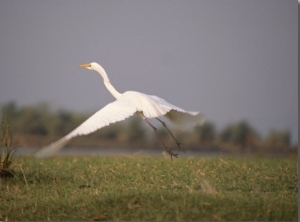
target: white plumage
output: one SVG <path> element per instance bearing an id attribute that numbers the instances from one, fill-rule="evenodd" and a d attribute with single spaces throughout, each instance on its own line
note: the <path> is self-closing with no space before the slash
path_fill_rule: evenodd
<path id="1" fill-rule="evenodd" d="M 183 109 L 171 104 L 163 99 L 153 95 L 149 95 L 133 91 L 128 91 L 121 94 L 112 86 L 104 69 L 97 63 L 93 62 L 94 63 L 80 65 L 80 67 L 97 71 L 102 77 L 107 88 L 116 99 L 115 101 L 110 103 L 94 114 L 79 126 L 64 137 L 39 151 L 34 155 L 37 157 L 46 157 L 52 155 L 61 148 L 71 139 L 77 136 L 86 135 L 94 132 L 97 130 L 116 122 L 121 121 L 137 113 L 157 132 L 155 127 L 146 119 L 151 118 L 156 118 L 166 126 L 158 117 L 165 115 L 167 117 L 172 121 L 178 124 L 184 125 L 197 124 L 202 124 L 204 120 L 204 117 L 201 113 L 197 112 L 186 111 Z M 170 155 L 176 156 L 178 154 L 174 154 L 165 146 Z M 175 139 L 168 128 L 167 129 L 174 139 Z M 175 140 L 177 143 L 180 148 L 180 143 Z"/>

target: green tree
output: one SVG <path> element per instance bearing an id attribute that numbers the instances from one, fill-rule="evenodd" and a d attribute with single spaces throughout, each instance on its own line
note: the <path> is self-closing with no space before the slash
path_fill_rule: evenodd
<path id="1" fill-rule="evenodd" d="M 141 142 L 145 140 L 146 136 L 146 132 L 142 124 L 142 122 L 140 118 L 136 117 L 132 117 L 129 122 L 128 127 L 127 133 L 128 135 L 128 140 L 131 141 L 141 141 Z"/>
<path id="2" fill-rule="evenodd" d="M 44 103 L 40 103 L 35 106 L 25 107 L 21 109 L 20 108 L 19 114 L 17 119 L 18 121 L 18 127 L 17 127 L 19 131 L 24 133 L 41 135 L 45 135 L 48 133 L 47 128 L 47 121 L 49 114 L 48 110 L 49 110 L 48 106 Z"/>
<path id="3" fill-rule="evenodd" d="M 254 129 L 247 121 L 243 120 L 235 124 L 232 124 L 226 127 L 220 134 L 220 138 L 221 142 L 228 143 L 237 146 L 243 151 L 247 148 L 253 148 L 258 137 L 259 137 L 257 132 Z"/>
<path id="4" fill-rule="evenodd" d="M 234 144 L 237 145 L 239 145 L 244 148 L 248 145 L 248 139 L 254 135 L 254 129 L 250 126 L 248 122 L 244 121 L 240 121 L 235 125 L 233 137 L 232 139 Z"/>
<path id="5" fill-rule="evenodd" d="M 55 113 L 48 116 L 46 124 L 47 130 L 49 134 L 54 135 L 62 135 L 68 133 L 71 129 L 72 131 L 72 125 L 74 121 L 74 115 L 70 112 L 64 110 L 60 110 Z"/>
<path id="6" fill-rule="evenodd" d="M 198 134 L 198 138 L 200 141 L 200 142 L 208 144 L 209 143 L 213 143 L 216 137 L 216 129 L 215 125 L 211 122 L 207 122 L 209 121 L 205 122 L 204 123 L 204 124 L 200 126 L 197 126 L 195 130 Z"/>
<path id="7" fill-rule="evenodd" d="M 7 103 L 3 105 L 2 106 L 2 115 L 8 115 L 11 119 L 15 118 L 18 114 L 18 108 L 15 102 L 12 101 Z"/>
<path id="8" fill-rule="evenodd" d="M 227 126 L 221 131 L 219 135 L 220 139 L 221 142 L 226 143 L 231 143 L 233 139 L 231 138 L 233 138 L 234 130 L 234 125 L 229 125 Z"/>
<path id="9" fill-rule="evenodd" d="M 270 148 L 276 149 L 281 148 L 285 148 L 290 147 L 291 143 L 291 135 L 289 130 L 277 131 L 279 130 L 271 130 L 267 136 L 265 141 L 266 145 Z"/>

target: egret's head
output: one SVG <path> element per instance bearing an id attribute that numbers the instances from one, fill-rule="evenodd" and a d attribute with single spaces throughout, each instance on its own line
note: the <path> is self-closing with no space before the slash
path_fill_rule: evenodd
<path id="1" fill-rule="evenodd" d="M 95 70 L 98 66 L 99 68 L 99 64 L 95 62 L 91 62 L 93 63 L 82 64 L 78 67 L 85 68 L 91 70 Z"/>

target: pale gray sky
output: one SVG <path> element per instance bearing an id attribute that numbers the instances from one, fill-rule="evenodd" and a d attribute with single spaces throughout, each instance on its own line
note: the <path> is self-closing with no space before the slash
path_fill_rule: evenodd
<path id="1" fill-rule="evenodd" d="M 270 129 L 291 130 L 294 141 L 298 140 L 298 11 L 296 0 L 155 0 L 148 1 L 132 0 L 123 1 L 109 0 L 66 0 L 62 1 L 54 0 L 12 0 L 8 1 L 0 0 L 0 104 L 13 100 L 20 105 L 34 104 L 41 101 L 49 102 L 52 106 L 79 111 L 96 111 L 114 99 L 103 86 L 101 78 L 95 73 L 77 68 L 79 64 L 95 61 L 103 65 L 112 82 L 119 91 L 134 90 L 159 96 L 178 106 L 188 110 L 201 111 L 220 128 L 230 123 L 245 119 L 261 133 L 265 135 Z"/>

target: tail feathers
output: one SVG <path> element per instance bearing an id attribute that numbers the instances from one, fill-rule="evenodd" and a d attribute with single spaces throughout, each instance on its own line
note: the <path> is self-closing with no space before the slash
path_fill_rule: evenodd
<path id="1" fill-rule="evenodd" d="M 196 125 L 200 125 L 205 121 L 205 117 L 202 113 L 194 112 L 183 112 L 175 110 L 172 110 L 166 114 L 166 117 L 170 119 L 173 122 L 177 124 L 185 130 L 186 130 Z"/>
<path id="2" fill-rule="evenodd" d="M 39 158 L 43 158 L 52 156 L 60 149 L 65 145 L 67 144 L 68 140 L 69 139 L 63 138 L 43 148 L 34 154 L 35 157 Z"/>

